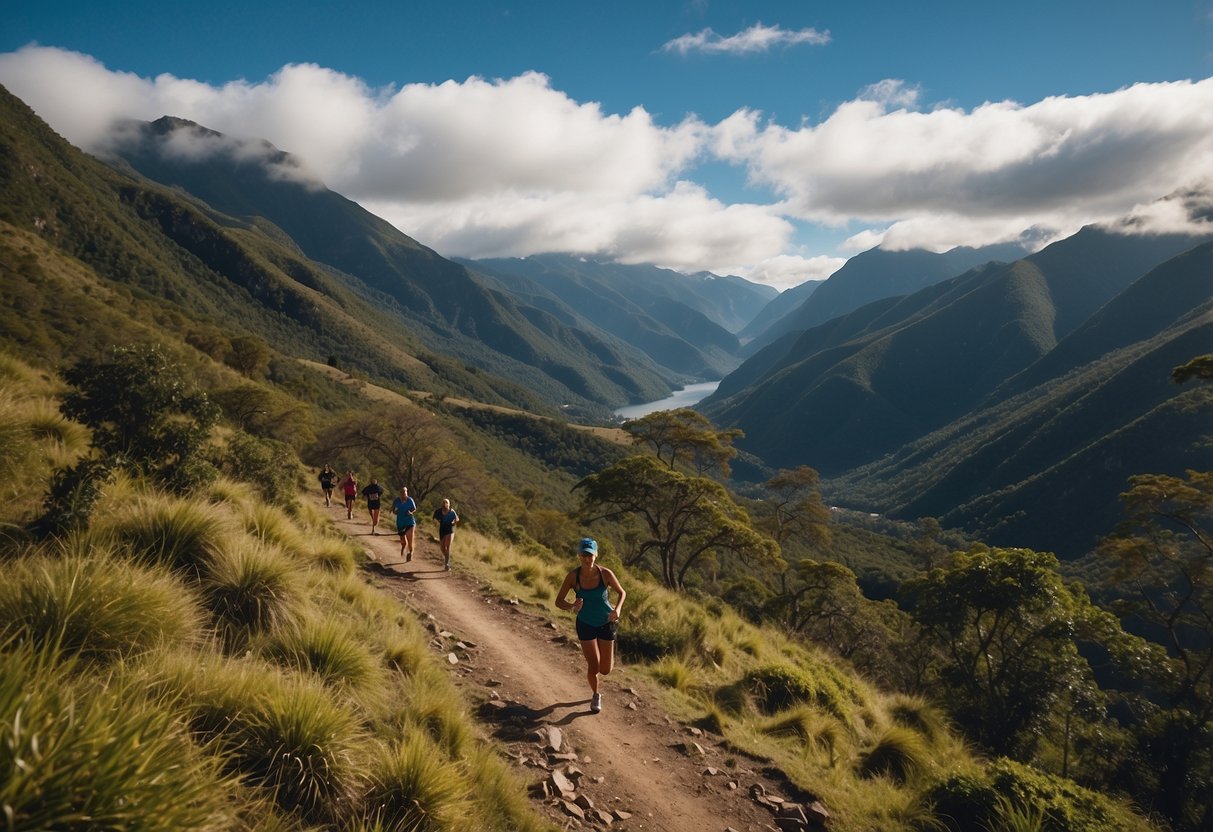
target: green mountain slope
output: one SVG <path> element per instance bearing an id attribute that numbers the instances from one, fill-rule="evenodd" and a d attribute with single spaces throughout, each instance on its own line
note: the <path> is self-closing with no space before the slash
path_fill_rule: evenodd
<path id="1" fill-rule="evenodd" d="M 747 331 L 751 339 L 741 353 L 748 356 L 785 334 L 806 330 L 857 309 L 868 303 L 890 297 L 910 294 L 990 261 L 1012 261 L 1023 256 L 1024 249 L 1011 244 L 977 248 L 957 248 L 944 253 L 936 253 L 920 249 L 892 251 L 876 248 L 858 254 L 801 300 L 799 305 L 771 322 L 764 331 Z"/>
<path id="2" fill-rule="evenodd" d="M 470 267 L 497 280 L 504 288 L 527 299 L 546 295 L 550 302 L 559 302 L 590 326 L 604 330 L 644 351 L 656 362 L 680 374 L 703 378 L 720 378 L 737 366 L 738 339 L 729 330 L 739 327 L 760 310 L 775 291 L 734 278 L 721 278 L 710 275 L 687 276 L 650 266 L 630 266 L 589 261 L 565 255 L 540 255 L 522 259 L 492 259 L 467 262 Z"/>
<path id="3" fill-rule="evenodd" d="M 736 372 L 755 379 L 739 390 L 728 378 L 702 408 L 719 423 L 741 427 L 748 434 L 741 447 L 779 465 L 810 464 L 832 477 L 873 461 L 961 417 L 984 402 L 999 385 L 1041 359 L 1101 305 L 1158 262 L 1199 242 L 1189 237 L 1128 237 L 1088 229 L 1016 263 L 983 267 L 898 300 L 885 300 L 803 334 L 795 343 L 781 342 L 782 356 L 764 355 L 761 375 L 743 366 Z"/>
<path id="4" fill-rule="evenodd" d="M 123 141 L 115 147 L 123 162 L 147 177 L 188 192 L 216 210 L 251 224 L 263 218 L 286 234 L 305 256 L 338 271 L 339 280 L 358 291 L 372 290 L 393 301 L 404 328 L 427 349 L 453 357 L 526 386 L 553 406 L 573 404 L 579 410 L 604 414 L 608 406 L 663 395 L 669 388 L 668 378 L 642 354 L 613 339 L 575 330 L 544 310 L 523 307 L 507 294 L 492 289 L 461 265 L 441 257 L 347 199 L 294 173 L 300 168 L 290 157 L 266 145 L 238 142 L 188 122 L 164 117 L 151 125 L 129 124 Z"/>

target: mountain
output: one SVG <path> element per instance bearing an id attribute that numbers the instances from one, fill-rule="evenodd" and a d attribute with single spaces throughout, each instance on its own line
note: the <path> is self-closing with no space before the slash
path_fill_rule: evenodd
<path id="1" fill-rule="evenodd" d="M 879 503 L 904 516 L 933 516 L 975 530 L 991 543 L 1051 549 L 1067 557 L 1089 551 L 1098 533 L 1110 530 L 1119 516 L 1118 496 L 1130 475 L 1147 472 L 1177 473 L 1187 468 L 1207 469 L 1213 462 L 1208 436 L 1213 423 L 1213 390 L 1193 384 L 1181 387 L 1169 381 L 1170 370 L 1213 347 L 1213 243 L 1203 244 L 1160 265 L 1112 300 L 1038 362 L 995 390 L 986 406 L 883 459 L 842 476 L 833 486 L 853 499 Z"/>
<path id="2" fill-rule="evenodd" d="M 1176 442 L 1189 445 L 1197 432 L 1190 417 L 1203 392 L 1182 393 L 1166 382 L 1169 368 L 1209 350 L 1210 340 L 1203 314 L 1213 294 L 1207 249 L 1191 236 L 1133 237 L 1090 228 L 1012 264 L 989 264 L 908 296 L 879 301 L 796 336 L 786 336 L 744 363 L 701 408 L 721 424 L 741 427 L 747 434 L 740 447 L 782 467 L 809 463 L 831 478 L 832 495 L 904 517 L 940 515 L 1006 543 L 1032 538 L 1059 548 L 1088 545 L 1093 525 L 1106 524 L 1116 497 L 1100 491 L 1100 512 L 1084 512 L 1070 537 L 1048 524 L 1031 525 L 1018 501 L 1031 491 L 1024 482 L 1047 483 L 1047 493 L 1071 494 L 1082 477 L 1101 477 L 1107 471 L 1173 470 L 1180 451 L 1148 437 L 1146 426 L 1168 426 Z M 1124 463 L 1104 459 L 1093 469 L 1078 465 L 1078 453 L 1099 453 L 1101 448 Z M 1107 480 L 1118 490 L 1125 479 L 1119 474 Z"/>
<path id="3" fill-rule="evenodd" d="M 679 373 L 700 378 L 720 378 L 740 363 L 735 355 L 740 345 L 733 332 L 748 323 L 778 292 L 735 276 L 721 277 L 706 272 L 687 276 L 652 266 L 603 263 L 567 255 L 537 255 L 522 259 L 491 259 L 459 262 L 496 280 L 504 288 L 533 304 L 542 298 L 549 304 L 560 303 L 585 323 L 606 331 L 645 352 L 656 362 Z"/>
<path id="4" fill-rule="evenodd" d="M 885 298 L 909 294 L 959 274 L 986 262 L 1015 260 L 1025 255 L 1023 248 L 1013 243 L 977 248 L 960 247 L 941 253 L 918 249 L 890 251 L 878 247 L 854 256 L 805 298 L 799 306 L 776 319 L 763 332 L 750 332 L 752 337 L 743 350 L 743 355 L 749 356 L 786 333 L 802 331 L 859 308 L 867 303 Z"/>
<path id="5" fill-rule="evenodd" d="M 797 309 L 825 281 L 821 280 L 808 280 L 783 292 L 768 302 L 758 314 L 737 333 L 743 345 L 773 326 L 776 322 Z"/>
<path id="6" fill-rule="evenodd" d="M 166 117 L 150 124 L 129 123 L 113 148 L 115 165 L 184 192 L 218 214 L 265 232 L 331 272 L 335 280 L 352 290 L 377 297 L 399 320 L 398 326 L 427 351 L 449 356 L 528 388 L 553 407 L 572 405 L 574 409 L 603 416 L 611 406 L 665 395 L 675 375 L 658 367 L 642 353 L 617 340 L 573 327 L 543 309 L 519 303 L 513 296 L 494 288 L 464 266 L 444 258 L 351 201 L 307 177 L 301 164 L 266 143 L 240 142 L 190 122 Z"/>

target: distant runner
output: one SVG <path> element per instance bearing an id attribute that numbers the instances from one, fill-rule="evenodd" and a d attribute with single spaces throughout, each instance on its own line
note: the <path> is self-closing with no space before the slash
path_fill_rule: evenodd
<path id="1" fill-rule="evenodd" d="M 444 499 L 440 508 L 434 511 L 433 517 L 439 523 L 439 536 L 441 548 L 444 558 L 444 567 L 447 572 L 451 569 L 450 551 L 455 525 L 460 522 L 458 515 L 451 507 L 450 499 Z"/>
<path id="2" fill-rule="evenodd" d="M 325 506 L 331 506 L 331 500 L 337 477 L 336 473 L 329 464 L 325 464 L 318 477 L 325 499 Z"/>
<path id="3" fill-rule="evenodd" d="M 370 483 L 361 491 L 367 500 L 367 506 L 370 514 L 372 534 L 377 534 L 377 526 L 380 518 L 381 500 L 384 489 L 373 476 Z"/>
<path id="4" fill-rule="evenodd" d="M 358 485 L 357 480 L 352 470 L 347 470 L 340 483 L 343 493 L 345 505 L 347 512 L 347 519 L 352 519 L 352 511 L 355 499 L 358 493 Z"/>
<path id="5" fill-rule="evenodd" d="M 402 486 L 400 490 L 400 496 L 394 500 L 392 508 L 395 515 L 397 532 L 400 537 L 401 549 L 401 555 L 407 563 L 412 560 L 413 552 L 414 535 L 416 524 L 415 512 L 417 508 L 416 502 L 408 494 L 408 486 Z"/>

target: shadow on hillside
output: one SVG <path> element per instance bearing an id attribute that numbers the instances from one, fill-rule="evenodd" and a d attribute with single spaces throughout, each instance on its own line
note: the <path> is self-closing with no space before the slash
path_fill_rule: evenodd
<path id="1" fill-rule="evenodd" d="M 407 564 L 403 561 L 396 561 L 384 563 L 376 561 L 370 561 L 365 565 L 365 569 L 381 576 L 409 581 L 432 580 L 451 575 L 446 570 L 440 568 L 416 569 L 417 563 Z M 397 571 L 396 567 L 407 566 L 413 567 L 408 571 Z"/>
<path id="2" fill-rule="evenodd" d="M 505 741 L 516 741 L 533 739 L 532 734 L 543 725 L 566 726 L 576 719 L 593 715 L 589 708 L 589 698 L 580 700 L 554 703 L 539 708 L 513 700 L 504 702 L 499 700 L 485 702 L 479 709 L 479 715 L 488 723 L 494 726 L 494 736 Z M 563 714 L 559 719 L 550 719 L 557 712 L 565 709 L 575 709 Z"/>

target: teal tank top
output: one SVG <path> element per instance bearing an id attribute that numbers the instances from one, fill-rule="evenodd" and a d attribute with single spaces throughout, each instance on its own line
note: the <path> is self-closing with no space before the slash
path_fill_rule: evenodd
<path id="1" fill-rule="evenodd" d="M 583 605 L 577 616 L 579 620 L 591 626 L 600 627 L 607 623 L 609 613 L 615 608 L 608 601 L 608 587 L 602 577 L 601 567 L 595 567 L 598 571 L 598 586 L 594 588 L 584 589 L 580 586 L 580 566 L 575 572 L 575 596 L 583 601 Z"/>

